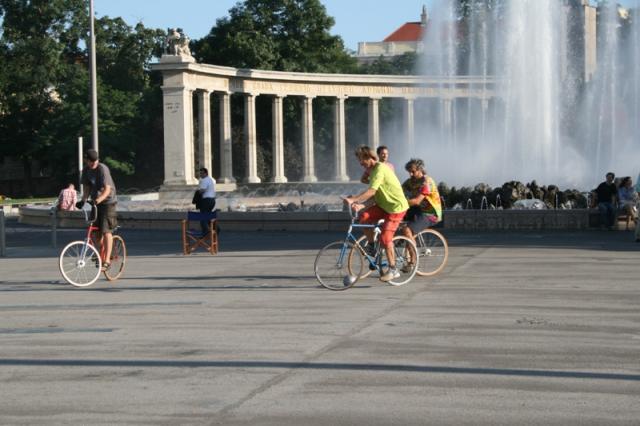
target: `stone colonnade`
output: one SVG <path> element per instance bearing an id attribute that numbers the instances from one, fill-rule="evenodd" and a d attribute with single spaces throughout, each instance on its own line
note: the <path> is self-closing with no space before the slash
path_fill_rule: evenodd
<path id="1" fill-rule="evenodd" d="M 196 184 L 194 157 L 194 138 L 198 145 L 198 164 L 212 170 L 211 141 L 212 118 L 210 108 L 211 97 L 218 99 L 220 115 L 214 126 L 220 133 L 220 165 L 218 183 L 231 189 L 236 185 L 232 172 L 231 124 L 230 95 L 241 94 L 244 98 L 244 124 L 246 159 L 246 173 L 242 180 L 248 183 L 262 182 L 257 173 L 256 96 L 269 96 L 272 100 L 272 135 L 273 145 L 272 182 L 287 183 L 284 167 L 283 99 L 291 95 L 302 99 L 302 143 L 303 182 L 317 182 L 314 160 L 313 99 L 317 97 L 329 97 L 334 99 L 334 127 L 333 132 L 335 181 L 346 182 L 350 180 L 347 170 L 345 102 L 348 97 L 363 97 L 368 99 L 368 142 L 373 149 L 380 145 L 379 101 L 384 98 L 403 98 L 403 122 L 409 147 L 415 144 L 414 129 L 414 101 L 419 98 L 437 98 L 443 102 L 443 124 L 451 125 L 452 101 L 457 98 L 475 98 L 481 100 L 485 109 L 493 95 L 493 81 L 475 77 L 429 78 L 417 76 L 386 76 L 296 73 L 239 69 L 194 63 L 174 56 L 163 56 L 160 62 L 152 66 L 163 73 L 163 99 L 165 176 L 163 190 L 171 190 Z M 195 91 L 198 103 L 198 135 L 193 135 L 193 123 L 192 98 Z"/>

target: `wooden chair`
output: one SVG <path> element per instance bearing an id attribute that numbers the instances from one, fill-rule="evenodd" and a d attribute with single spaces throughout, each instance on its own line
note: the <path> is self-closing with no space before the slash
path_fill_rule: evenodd
<path id="1" fill-rule="evenodd" d="M 187 212 L 187 219 L 182 220 L 182 236 L 183 254 L 188 255 L 195 251 L 199 246 L 205 249 L 212 255 L 218 254 L 217 214 L 217 210 L 209 213 L 191 212 Z M 203 220 L 208 223 L 208 233 L 203 236 L 200 224 Z M 198 227 L 195 229 L 189 228 L 194 225 Z"/>

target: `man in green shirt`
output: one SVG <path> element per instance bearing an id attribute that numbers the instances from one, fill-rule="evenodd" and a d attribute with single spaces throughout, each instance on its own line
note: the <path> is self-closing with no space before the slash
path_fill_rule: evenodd
<path id="1" fill-rule="evenodd" d="M 369 188 L 360 194 L 352 197 L 344 198 L 354 210 L 364 207 L 363 203 L 373 197 L 375 204 L 361 213 L 360 223 L 375 224 L 381 219 L 385 219 L 381 230 L 380 241 L 385 250 L 389 263 L 389 269 L 379 279 L 383 281 L 389 281 L 400 276 L 396 268 L 392 239 L 409 206 L 399 181 L 393 170 L 388 165 L 379 162 L 376 153 L 370 148 L 364 145 L 357 148 L 355 154 L 363 168 L 370 170 L 369 181 Z M 369 244 L 373 244 L 373 229 L 367 227 L 365 231 Z"/>

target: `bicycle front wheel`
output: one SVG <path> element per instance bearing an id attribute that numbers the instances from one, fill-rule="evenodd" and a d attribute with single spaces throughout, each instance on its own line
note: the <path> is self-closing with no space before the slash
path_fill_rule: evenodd
<path id="1" fill-rule="evenodd" d="M 64 279 L 69 283 L 78 287 L 85 287 L 94 283 L 100 275 L 102 264 L 98 250 L 94 246 L 83 241 L 75 241 L 68 244 L 62 251 L 59 257 L 59 269 Z"/>
<path id="2" fill-rule="evenodd" d="M 415 235 L 415 241 L 419 257 L 417 274 L 421 276 L 432 276 L 438 274 L 445 267 L 448 257 L 448 245 L 446 240 L 440 232 L 432 229 L 426 229 Z"/>
<path id="3" fill-rule="evenodd" d="M 315 260 L 314 267 L 315 276 L 322 286 L 331 290 L 345 290 L 352 287 L 357 281 L 362 273 L 363 263 L 362 255 L 357 248 L 354 247 L 353 243 L 344 241 L 337 241 L 329 244 L 320 250 Z"/>
<path id="4" fill-rule="evenodd" d="M 351 263 L 352 256 L 357 265 L 358 262 L 363 262 L 364 264 L 362 271 L 358 276 L 358 279 L 363 279 L 367 277 L 376 269 L 375 264 L 370 261 L 365 255 L 365 247 L 367 246 L 368 242 L 367 238 L 364 235 L 357 239 L 356 244 L 354 244 L 349 254 L 349 263 Z"/>
<path id="5" fill-rule="evenodd" d="M 402 236 L 395 236 L 392 241 L 394 250 L 396 270 L 398 271 L 399 276 L 388 281 L 391 285 L 398 286 L 408 283 L 415 275 L 418 269 L 418 265 L 416 261 L 418 257 L 415 243 L 409 238 Z"/>
<path id="6" fill-rule="evenodd" d="M 105 269 L 104 274 L 108 281 L 114 281 L 118 279 L 122 274 L 124 270 L 126 259 L 126 248 L 123 238 L 117 235 L 113 235 L 113 243 L 112 250 L 110 258 L 110 264 L 108 269 Z"/>

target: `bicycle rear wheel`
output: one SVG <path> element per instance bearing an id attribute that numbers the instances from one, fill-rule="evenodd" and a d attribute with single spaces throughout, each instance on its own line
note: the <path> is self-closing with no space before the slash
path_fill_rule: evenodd
<path id="1" fill-rule="evenodd" d="M 437 274 L 445 267 L 448 257 L 448 245 L 446 240 L 442 234 L 435 230 L 431 229 L 425 229 L 414 236 L 419 258 L 418 259 L 418 269 L 417 274 L 421 276 L 432 276 Z"/>
<path id="2" fill-rule="evenodd" d="M 414 242 L 409 238 L 402 236 L 396 236 L 392 239 L 394 251 L 396 268 L 400 276 L 389 281 L 388 281 L 391 285 L 398 286 L 408 283 L 415 275 L 418 269 L 418 263 L 414 260 L 418 258 L 416 246 Z"/>
<path id="3" fill-rule="evenodd" d="M 62 251 L 59 257 L 59 269 L 64 279 L 69 283 L 78 287 L 83 287 L 91 285 L 96 281 L 100 274 L 102 264 L 98 250 L 92 244 L 87 244 L 83 241 L 75 241 L 68 244 Z"/>
<path id="4" fill-rule="evenodd" d="M 118 235 L 113 235 L 113 243 L 112 250 L 110 258 L 110 265 L 108 269 L 105 269 L 104 274 L 108 281 L 114 281 L 118 279 L 122 274 L 124 270 L 126 261 L 126 247 L 123 239 Z"/>
<path id="5" fill-rule="evenodd" d="M 345 290 L 352 287 L 358 280 L 363 268 L 363 260 L 362 255 L 355 246 L 351 242 L 337 241 L 329 244 L 320 250 L 314 262 L 314 272 L 317 279 L 321 285 L 330 290 Z"/>

